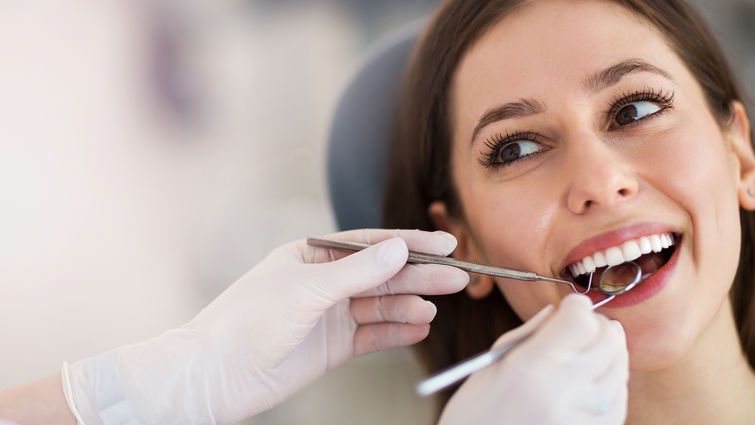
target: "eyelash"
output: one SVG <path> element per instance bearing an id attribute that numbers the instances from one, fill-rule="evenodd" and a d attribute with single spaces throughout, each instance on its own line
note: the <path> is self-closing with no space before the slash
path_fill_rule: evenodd
<path id="1" fill-rule="evenodd" d="M 539 143 L 540 135 L 530 131 L 520 131 L 512 133 L 506 133 L 505 135 L 497 134 L 490 138 L 485 140 L 485 145 L 488 149 L 487 152 L 482 152 L 482 157 L 479 162 L 486 168 L 499 167 L 507 166 L 519 161 L 532 158 L 538 155 L 540 152 L 532 154 L 504 163 L 499 163 L 498 159 L 501 150 L 510 143 L 517 141 L 524 140 Z"/>
<path id="2" fill-rule="evenodd" d="M 644 89 L 646 90 L 639 90 L 629 93 L 625 93 L 619 96 L 611 102 L 608 110 L 606 116 L 609 121 L 624 107 L 634 103 L 645 102 L 651 102 L 657 105 L 661 109 L 635 122 L 620 127 L 625 128 L 633 125 L 645 119 L 660 115 L 666 110 L 672 108 L 675 92 L 671 91 L 666 92 L 662 90 Z"/>
<path id="3" fill-rule="evenodd" d="M 610 122 L 622 108 L 634 103 L 645 102 L 651 102 L 659 106 L 659 110 L 636 121 L 613 129 L 621 130 L 634 125 L 646 119 L 658 116 L 668 109 L 672 108 L 675 91 L 665 92 L 661 90 L 646 89 L 622 94 L 612 101 L 606 115 L 608 121 Z M 503 163 L 498 160 L 501 150 L 510 143 L 518 141 L 531 141 L 539 144 L 540 135 L 531 131 L 520 130 L 513 133 L 497 134 L 490 138 L 485 140 L 486 152 L 481 152 L 482 156 L 479 161 L 484 168 L 496 168 L 509 166 L 519 161 L 533 158 L 539 155 L 542 151 Z"/>

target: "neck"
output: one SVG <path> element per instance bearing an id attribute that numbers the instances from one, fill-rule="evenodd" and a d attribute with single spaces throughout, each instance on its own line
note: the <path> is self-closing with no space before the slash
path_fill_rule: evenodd
<path id="1" fill-rule="evenodd" d="M 727 297 L 711 323 L 688 353 L 673 365 L 661 370 L 632 372 L 629 385 L 629 406 L 626 425 L 641 424 L 645 425 L 658 424 L 746 424 L 755 423 L 755 376 L 742 351 L 733 317 L 730 301 Z"/>

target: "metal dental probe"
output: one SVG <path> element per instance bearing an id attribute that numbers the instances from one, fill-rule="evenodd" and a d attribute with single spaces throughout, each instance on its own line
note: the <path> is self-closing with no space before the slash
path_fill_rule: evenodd
<path id="1" fill-rule="evenodd" d="M 501 358 L 508 352 L 533 334 L 536 329 L 533 330 L 506 344 L 488 350 L 441 371 L 419 383 L 415 389 L 418 395 L 427 396 L 446 388 L 474 373 L 494 363 Z M 602 292 L 610 296 L 592 305 L 592 309 L 594 310 L 612 300 L 617 296 L 628 291 L 651 274 L 642 275 L 640 266 L 633 262 L 628 262 L 615 266 L 610 266 L 602 273 L 598 288 Z M 633 281 L 623 286 L 603 281 L 607 272 L 615 267 L 629 264 L 637 268 Z M 594 272 L 591 272 L 588 287 L 589 292 Z M 609 286 L 619 289 L 605 289 Z"/>
<path id="2" fill-rule="evenodd" d="M 567 284 L 577 293 L 586 293 L 578 291 L 574 284 L 570 281 L 542 276 L 535 273 L 471 262 L 460 260 L 450 257 L 446 257 L 409 251 L 409 254 L 407 262 L 421 264 L 438 264 L 452 266 L 468 272 L 524 281 L 544 281 Z M 327 248 L 351 251 L 360 251 L 370 246 L 370 244 L 335 240 L 322 238 L 315 238 L 311 237 L 306 240 L 309 245 Z"/>
<path id="3" fill-rule="evenodd" d="M 421 396 L 427 396 L 441 390 L 494 363 L 502 357 L 509 351 L 532 334 L 534 331 L 523 335 L 507 344 L 493 348 L 450 367 L 424 380 L 417 385 L 416 392 Z M 524 281 L 544 281 L 568 284 L 576 293 L 585 294 L 591 289 L 594 271 L 590 273 L 587 289 L 582 292 L 578 291 L 574 284 L 569 281 L 541 276 L 535 273 L 465 261 L 452 258 L 420 253 L 410 251 L 407 262 L 422 264 L 438 264 L 456 267 L 468 272 Z M 613 300 L 616 296 L 628 291 L 650 275 L 642 275 L 641 267 L 632 261 L 608 267 L 602 272 L 597 289 L 609 296 L 592 305 L 593 310 Z M 314 246 L 351 251 L 359 251 L 370 246 L 370 244 L 334 240 L 322 238 L 307 238 L 307 244 Z M 625 284 L 605 281 L 609 271 L 626 264 L 635 267 L 635 273 L 632 281 Z"/>

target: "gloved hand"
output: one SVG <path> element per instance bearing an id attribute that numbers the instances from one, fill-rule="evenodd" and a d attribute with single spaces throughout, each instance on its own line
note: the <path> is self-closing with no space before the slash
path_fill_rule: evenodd
<path id="1" fill-rule="evenodd" d="M 590 300 L 585 296 L 573 294 L 566 297 L 554 313 L 552 306 L 548 306 L 523 325 L 503 335 L 494 345 L 505 344 L 534 329 L 535 333 L 509 352 L 501 361 L 471 376 L 451 398 L 443 411 L 439 425 L 500 423 L 505 424 L 605 424 L 623 424 L 626 418 L 628 390 L 628 355 L 624 331 L 620 324 L 592 311 Z"/>
<path id="2" fill-rule="evenodd" d="M 63 370 L 64 384 L 68 374 L 67 400 L 72 401 L 86 425 L 132 423 L 145 424 L 224 424 L 238 421 L 274 406 L 324 374 L 355 356 L 393 347 L 416 343 L 425 338 L 436 311 L 435 306 L 414 294 L 445 294 L 460 291 L 470 278 L 464 271 L 447 266 L 406 264 L 408 249 L 444 256 L 454 250 L 457 241 L 450 235 L 443 232 L 365 230 L 339 233 L 331 238 L 377 244 L 354 254 L 308 246 L 303 240 L 278 248 L 205 308 L 188 324 L 141 343 L 116 349 L 103 355 L 78 362 Z"/>

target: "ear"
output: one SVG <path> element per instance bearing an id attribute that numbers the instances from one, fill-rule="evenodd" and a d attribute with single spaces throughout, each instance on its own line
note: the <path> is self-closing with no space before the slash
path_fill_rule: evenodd
<path id="1" fill-rule="evenodd" d="M 747 210 L 755 210 L 755 155 L 752 144 L 750 123 L 745 109 L 742 103 L 735 100 L 732 104 L 733 115 L 725 134 L 731 150 L 735 157 L 738 167 L 739 172 L 737 177 L 738 185 L 738 197 L 740 205 Z"/>
<path id="2" fill-rule="evenodd" d="M 461 260 L 477 262 L 481 261 L 478 253 L 478 249 L 470 234 L 466 224 L 462 220 L 450 216 L 445 203 L 441 201 L 433 201 L 428 208 L 428 214 L 436 228 L 452 234 L 457 240 L 457 246 L 453 253 L 453 257 Z M 483 275 L 472 275 L 469 283 L 466 288 L 467 294 L 474 299 L 480 299 L 485 297 L 490 294 L 496 284 L 491 276 Z"/>

